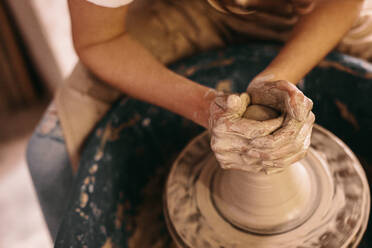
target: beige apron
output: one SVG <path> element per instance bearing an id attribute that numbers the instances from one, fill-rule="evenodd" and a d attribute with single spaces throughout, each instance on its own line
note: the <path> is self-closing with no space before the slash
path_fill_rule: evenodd
<path id="1" fill-rule="evenodd" d="M 291 29 L 297 20 L 296 16 L 281 17 L 265 13 L 254 13 L 244 18 L 221 13 L 211 7 L 206 1 L 196 0 L 162 0 L 152 1 L 148 5 L 146 0 L 136 0 L 130 7 L 128 18 L 128 32 L 160 61 L 164 64 L 168 64 L 188 55 L 214 48 L 221 47 L 234 43 L 251 40 L 268 40 L 285 41 Z M 55 100 L 68 152 L 75 172 L 78 166 L 80 150 L 85 139 L 94 127 L 98 120 L 102 118 L 113 102 L 121 95 L 119 91 L 100 81 L 91 74 L 79 63 L 64 84 L 58 91 Z M 372 14 L 371 1 L 367 0 L 367 5 L 353 28 L 339 45 L 339 50 L 366 59 L 372 60 Z"/>

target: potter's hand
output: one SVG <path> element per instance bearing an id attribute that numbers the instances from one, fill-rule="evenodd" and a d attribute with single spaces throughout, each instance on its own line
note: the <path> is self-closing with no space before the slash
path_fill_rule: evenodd
<path id="1" fill-rule="evenodd" d="M 247 90 L 251 97 L 252 104 L 257 104 L 271 107 L 281 112 L 285 117 L 283 124 L 279 129 L 268 135 L 261 137 L 254 138 L 250 143 L 251 153 L 255 154 L 257 158 L 261 160 L 262 165 L 268 168 L 281 168 L 291 164 L 301 159 L 305 156 L 310 143 L 310 137 L 315 117 L 311 110 L 313 105 L 312 101 L 308 98 L 294 85 L 286 81 L 265 82 L 257 80 L 251 83 Z"/>
<path id="2" fill-rule="evenodd" d="M 240 169 L 253 172 L 264 170 L 261 159 L 255 151 L 262 147 L 255 147 L 251 145 L 252 141 L 257 138 L 262 138 L 266 137 L 281 127 L 283 120 L 283 116 L 281 116 L 264 121 L 260 121 L 244 118 L 243 116 L 250 101 L 250 96 L 246 93 L 239 95 L 234 94 L 230 95 L 218 94 L 212 103 L 210 109 L 209 127 L 211 135 L 211 147 L 221 167 L 227 169 L 229 168 Z"/>

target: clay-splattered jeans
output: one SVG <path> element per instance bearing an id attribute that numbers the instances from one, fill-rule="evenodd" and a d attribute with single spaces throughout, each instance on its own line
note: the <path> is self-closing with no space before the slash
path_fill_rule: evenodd
<path id="1" fill-rule="evenodd" d="M 52 104 L 47 110 L 32 136 L 27 147 L 26 157 L 28 166 L 45 219 L 53 240 L 55 239 L 61 219 L 68 205 L 69 193 L 73 180 L 73 175 L 62 131 L 54 104 Z"/>

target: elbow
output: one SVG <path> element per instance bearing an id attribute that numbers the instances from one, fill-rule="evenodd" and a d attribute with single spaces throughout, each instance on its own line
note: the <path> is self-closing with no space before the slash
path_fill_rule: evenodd
<path id="1" fill-rule="evenodd" d="M 81 60 L 83 63 L 86 58 L 86 56 L 87 46 L 86 46 L 80 42 L 79 41 L 78 37 L 77 37 L 73 35 L 73 47 L 80 61 Z"/>
<path id="2" fill-rule="evenodd" d="M 79 60 L 83 65 L 89 69 L 92 65 L 92 55 L 92 48 L 94 48 L 95 44 L 94 42 L 89 42 L 89 40 L 87 40 L 83 41 L 79 35 L 74 35 L 73 33 L 73 46 L 77 56 Z"/>
<path id="3" fill-rule="evenodd" d="M 121 32 L 115 36 L 104 39 L 80 39 L 79 35 L 75 36 L 73 34 L 73 43 L 74 49 L 78 57 L 82 63 L 89 67 L 92 63 L 96 62 L 104 57 L 105 57 L 105 53 L 110 51 L 113 47 L 117 46 L 117 43 L 127 38 L 128 34 L 127 32 Z"/>
<path id="4" fill-rule="evenodd" d="M 88 60 L 87 58 L 89 57 L 87 53 L 88 53 L 88 50 L 81 47 L 76 47 L 74 46 L 76 54 L 80 62 L 86 66 L 87 66 L 87 60 Z"/>
<path id="5" fill-rule="evenodd" d="M 85 66 L 88 70 L 92 70 L 89 68 L 93 65 L 91 65 L 89 57 L 92 57 L 89 54 L 89 49 L 86 48 L 81 46 L 78 46 L 74 44 L 74 49 L 78 58 L 79 62 Z"/>
<path id="6" fill-rule="evenodd" d="M 96 75 L 99 71 L 97 73 L 97 67 L 99 68 L 100 66 L 100 62 L 101 58 L 96 58 L 97 56 L 94 50 L 94 47 L 88 46 L 83 46 L 78 44 L 74 44 L 74 48 L 80 63 L 87 69 L 92 73 Z"/>

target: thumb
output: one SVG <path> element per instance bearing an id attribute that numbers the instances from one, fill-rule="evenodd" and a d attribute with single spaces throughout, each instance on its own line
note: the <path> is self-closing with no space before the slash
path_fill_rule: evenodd
<path id="1" fill-rule="evenodd" d="M 230 95 L 227 99 L 226 105 L 226 109 L 227 113 L 233 115 L 237 117 L 241 117 L 245 112 L 247 108 L 247 107 L 250 103 L 250 97 L 247 93 L 243 93 L 239 95 Z"/>
<path id="2" fill-rule="evenodd" d="M 234 133 L 234 134 L 247 139 L 251 139 L 265 136 L 270 134 L 282 127 L 284 119 L 283 115 L 279 116 L 279 117 L 264 121 L 259 121 L 242 118 L 236 120 L 231 123 L 228 128 L 228 131 Z"/>

